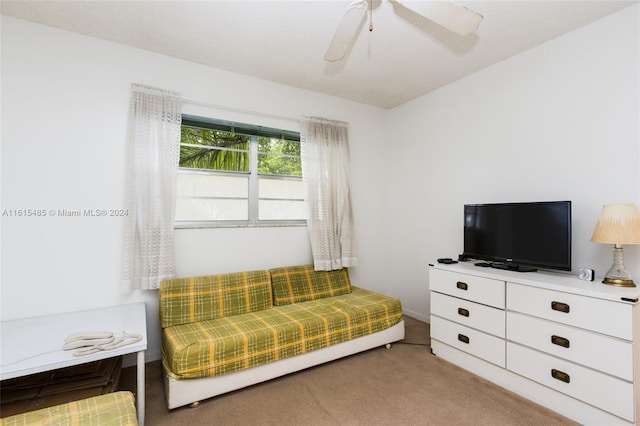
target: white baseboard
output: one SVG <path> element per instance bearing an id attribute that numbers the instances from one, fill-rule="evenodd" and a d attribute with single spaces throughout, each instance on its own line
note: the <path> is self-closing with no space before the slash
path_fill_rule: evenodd
<path id="1" fill-rule="evenodd" d="M 429 323 L 429 315 L 422 314 L 411 310 L 403 309 L 403 314 L 407 316 L 418 320 L 427 323 Z"/>

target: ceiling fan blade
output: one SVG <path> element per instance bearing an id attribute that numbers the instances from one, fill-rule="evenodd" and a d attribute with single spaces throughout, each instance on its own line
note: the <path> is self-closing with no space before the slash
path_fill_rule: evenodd
<path id="1" fill-rule="evenodd" d="M 483 16 L 460 4 L 451 0 L 440 0 L 436 1 L 430 1 L 425 5 L 421 1 L 419 6 L 410 4 L 418 2 L 401 2 L 404 6 L 425 17 L 452 32 L 461 36 L 467 36 L 476 30 L 483 19 Z"/>
<path id="2" fill-rule="evenodd" d="M 342 19 L 324 56 L 324 60 L 330 62 L 335 62 L 342 59 L 353 42 L 357 32 L 361 26 L 366 14 L 367 8 L 367 4 L 366 0 L 356 1 L 349 6 Z"/>

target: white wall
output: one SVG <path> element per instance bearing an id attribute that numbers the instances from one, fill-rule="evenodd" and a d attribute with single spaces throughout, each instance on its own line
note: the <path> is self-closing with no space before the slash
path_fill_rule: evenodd
<path id="1" fill-rule="evenodd" d="M 472 202 L 559 199 L 571 199 L 574 204 L 574 269 L 587 265 L 602 273 L 609 266 L 611 248 L 588 242 L 602 203 L 640 200 L 638 15 L 637 5 L 517 56 L 390 111 L 246 77 L 2 16 L 1 88 L 2 114 L 2 209 L 122 208 L 124 195 L 124 150 L 130 84 L 135 82 L 177 91 L 187 97 L 217 104 L 287 116 L 316 115 L 350 122 L 352 185 L 360 265 L 350 271 L 354 284 L 400 297 L 408 314 L 429 320 L 427 265 L 438 257 L 458 255 L 462 248 L 462 204 Z M 155 292 L 119 293 L 122 220 L 120 218 L 58 217 L 2 217 L 0 316 L 3 320 L 140 301 L 148 303 L 149 359 L 158 359 L 160 345 Z M 305 263 L 311 258 L 305 227 L 184 230 L 176 231 L 177 273 L 181 276 Z M 296 128 L 296 122 L 213 110 L 198 105 L 185 105 L 185 112 L 285 128 Z M 625 247 L 627 266 L 640 281 L 639 247 Z"/>
<path id="2" fill-rule="evenodd" d="M 391 212 L 390 221 L 395 225 L 389 239 L 391 269 L 403 286 L 400 294 L 406 310 L 426 320 L 429 309 L 427 263 L 442 257 L 455 257 L 462 252 L 463 203 L 559 200 L 571 200 L 573 211 L 573 268 L 592 267 L 602 276 L 611 265 L 612 247 L 589 242 L 602 205 L 606 203 L 640 201 L 639 63 L 640 49 L 639 4 L 615 14 L 532 49 L 392 110 L 389 115 L 396 137 L 403 141 L 402 150 L 395 151 L 397 167 L 392 172 Z M 640 246 L 625 246 L 625 265 L 640 283 Z"/>
<path id="3" fill-rule="evenodd" d="M 73 210 L 78 209 L 117 209 L 123 207 L 125 143 L 130 87 L 133 82 L 177 91 L 185 97 L 219 105 L 291 117 L 314 115 L 350 122 L 354 201 L 355 214 L 365 213 L 358 222 L 356 232 L 360 237 L 364 270 L 352 272 L 354 284 L 374 289 L 384 287 L 376 258 L 382 199 L 373 195 L 368 184 L 381 179 L 370 163 L 375 161 L 375 148 L 383 142 L 382 132 L 387 111 L 340 99 L 213 69 L 207 67 L 2 16 L 2 99 L 2 210 L 17 209 Z M 148 359 L 157 359 L 161 356 L 156 291 L 123 294 L 119 291 L 123 219 L 115 217 L 4 217 L 2 221 L 2 238 L 0 318 L 4 320 L 142 301 L 147 303 L 149 342 Z M 312 262 L 306 227 L 272 227 L 268 228 L 176 230 L 177 274 L 183 276 L 301 264 Z M 296 120 L 269 118 L 259 115 L 234 113 L 186 103 L 183 112 L 297 130 Z"/>

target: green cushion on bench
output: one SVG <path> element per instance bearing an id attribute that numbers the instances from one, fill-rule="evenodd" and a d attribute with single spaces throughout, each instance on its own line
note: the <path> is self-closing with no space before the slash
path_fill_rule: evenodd
<path id="1" fill-rule="evenodd" d="M 159 291 L 160 317 L 161 326 L 165 327 L 208 320 L 269 309 L 273 307 L 269 272 L 265 270 L 259 270 L 197 277 L 181 278 L 162 281 Z"/>
<path id="2" fill-rule="evenodd" d="M 75 425 L 90 426 L 103 426 L 107 425 L 120 426 L 131 426 L 138 425 L 133 395 L 129 392 L 121 391 L 88 398 L 30 412 L 0 419 L 0 426 L 24 426 L 28 425 L 67 426 Z"/>
<path id="3" fill-rule="evenodd" d="M 273 290 L 273 297 L 274 305 L 283 305 L 313 300 L 350 293 L 352 291 L 347 268 L 333 271 L 314 271 L 313 265 L 305 265 L 301 266 L 276 268 L 270 270 Z"/>
<path id="4" fill-rule="evenodd" d="M 180 325 L 163 329 L 162 344 L 162 359 L 167 373 L 178 379 L 198 378 L 225 374 L 308 352 L 381 331 L 396 325 L 402 319 L 402 307 L 399 300 L 366 290 L 354 287 L 352 293 L 324 299 L 285 305 L 277 308 L 212 320 Z"/>

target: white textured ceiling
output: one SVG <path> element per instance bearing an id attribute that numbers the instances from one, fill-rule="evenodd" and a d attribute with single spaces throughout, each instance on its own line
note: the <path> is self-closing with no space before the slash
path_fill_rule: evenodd
<path id="1" fill-rule="evenodd" d="M 466 37 L 457 36 L 390 0 L 371 0 L 374 31 L 368 32 L 368 16 L 345 60 L 335 63 L 323 62 L 323 55 L 350 1 L 335 0 L 261 1 L 20 1 L 2 0 L 1 13 L 7 15 L 243 74 L 345 98 L 385 108 L 394 107 L 476 71 L 640 1 L 594 0 L 568 1 L 537 0 L 531 1 L 458 1 L 485 17 L 476 33 Z"/>

